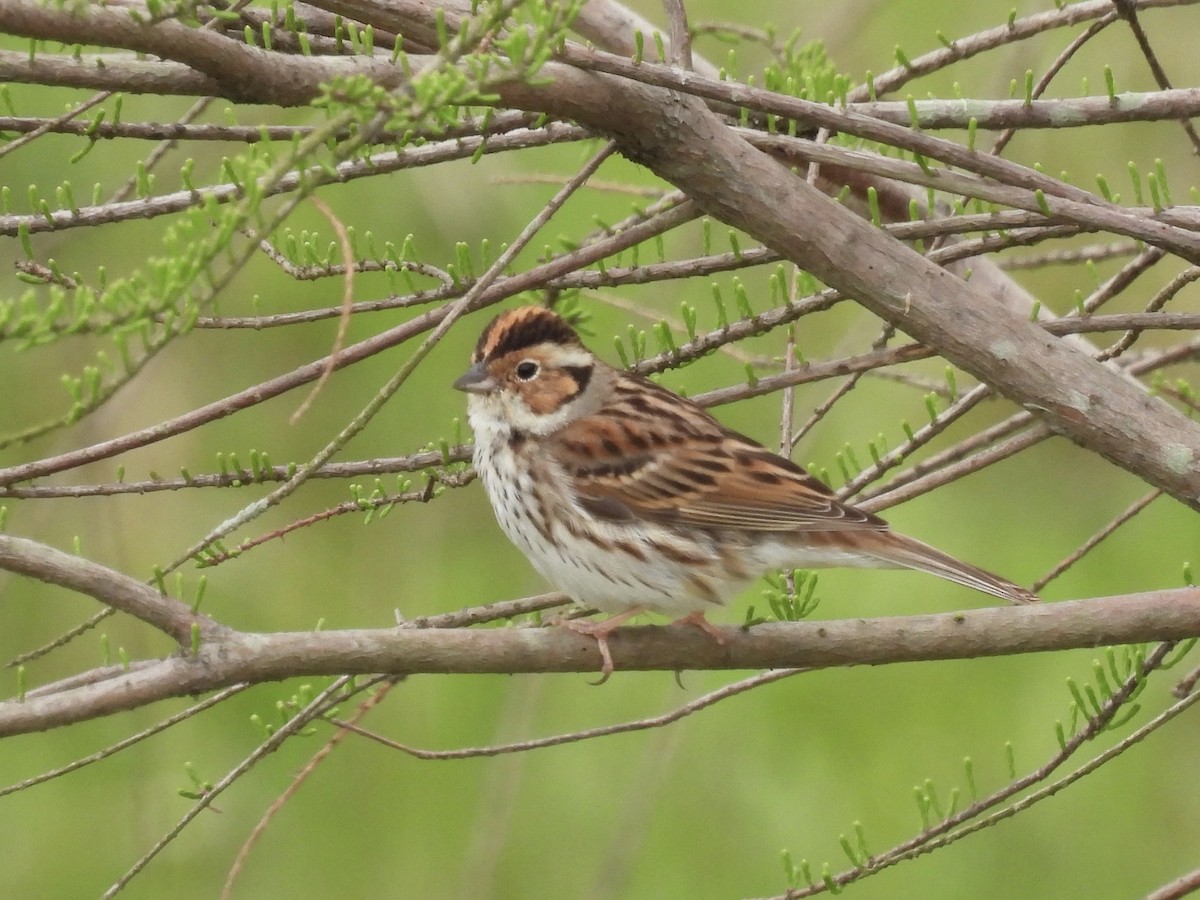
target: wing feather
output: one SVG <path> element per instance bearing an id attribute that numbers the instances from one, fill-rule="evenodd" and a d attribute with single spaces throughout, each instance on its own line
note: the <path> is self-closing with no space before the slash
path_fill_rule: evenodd
<path id="1" fill-rule="evenodd" d="M 579 503 L 595 516 L 614 521 L 642 518 L 665 523 L 769 532 L 888 530 L 880 518 L 841 503 L 822 483 L 791 462 L 750 439 L 722 427 L 709 413 L 650 382 L 624 375 L 611 399 L 594 413 L 573 422 L 554 435 L 554 451 L 573 483 Z"/>

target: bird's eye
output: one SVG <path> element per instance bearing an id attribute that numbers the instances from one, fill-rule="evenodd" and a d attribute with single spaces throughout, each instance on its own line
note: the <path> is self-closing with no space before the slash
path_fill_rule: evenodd
<path id="1" fill-rule="evenodd" d="M 515 371 L 518 378 L 523 381 L 528 381 L 535 377 L 539 371 L 539 365 L 535 362 L 530 360 L 526 360 L 519 363 L 516 367 Z"/>

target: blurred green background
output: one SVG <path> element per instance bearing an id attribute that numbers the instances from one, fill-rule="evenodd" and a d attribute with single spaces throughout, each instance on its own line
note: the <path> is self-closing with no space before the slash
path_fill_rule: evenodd
<path id="1" fill-rule="evenodd" d="M 836 872 L 849 866 L 838 841 L 861 821 L 871 852 L 881 852 L 921 829 L 912 789 L 930 778 L 941 798 L 966 788 L 962 759 L 971 757 L 981 793 L 1007 782 L 1006 743 L 1011 742 L 1019 774 L 1040 766 L 1057 749 L 1053 724 L 1068 714 L 1067 677 L 1088 679 L 1096 651 L 818 672 L 765 687 L 659 729 L 499 758 L 423 762 L 352 736 L 311 776 L 262 837 L 241 874 L 234 897 L 726 897 L 777 894 L 786 888 L 781 850 Z M 370 522 L 349 515 L 299 531 L 209 571 L 205 611 L 233 627 L 252 630 L 363 627 L 542 591 L 545 586 L 497 528 L 477 484 Z M 1200 781 L 1194 777 L 1197 721 L 1186 717 L 1065 793 L 946 850 L 894 868 L 851 888 L 858 897 L 1136 897 L 1198 864 Z M 271 719 L 302 682 L 262 686 L 106 761 L 0 800 L 5 842 L 0 897 L 98 896 L 189 809 L 187 765 L 214 782 L 262 740 L 251 715 Z M 1149 488 L 1066 442 L 1051 442 L 887 514 L 900 530 L 1029 584 Z M 451 749 L 547 735 L 663 713 L 747 673 L 618 674 L 598 689 L 585 676 L 415 677 L 400 684 L 364 724 L 412 747 Z M 454 261 L 454 242 L 509 241 L 556 189 L 530 176 L 570 176 L 600 145 L 589 143 L 446 165 L 322 189 L 319 194 L 348 224 L 399 244 L 410 232 L 423 259 L 441 266 Z M 41 457 L 159 422 L 326 354 L 336 323 L 264 331 L 194 332 L 165 351 L 106 407 L 74 428 L 0 453 L 0 465 Z M 265 491 L 256 487 L 113 498 L 8 502 L 8 531 L 69 549 L 77 536 L 86 556 L 142 578 Z M 687 4 L 694 24 L 721 19 L 823 39 L 839 69 L 857 81 L 891 67 L 896 44 L 913 56 L 938 47 L 935 30 L 955 38 L 1003 22 L 1007 8 L 944 2 L 741 3 L 734 9 L 712 0 Z M 301 391 L 121 458 L 128 479 L 216 470 L 215 453 L 266 450 L 274 463 L 309 459 L 412 353 L 409 344 L 335 374 L 300 424 L 288 425 Z M 132 882 L 125 897 L 213 898 L 253 825 L 333 730 L 322 725 L 261 763 Z M 1049 601 L 1179 585 L 1182 563 L 1198 558 L 1195 514 L 1161 499 L 1043 593 Z M 1179 203 L 1195 180 L 1195 160 L 1175 125 L 1021 133 L 1005 154 L 1090 186 L 1095 172 L 1126 185 L 1126 164 L 1164 158 Z M 340 459 L 404 455 L 454 431 L 465 401 L 449 388 L 491 310 L 463 321 Z M 0 432 L 11 433 L 68 407 L 58 379 L 112 346 L 106 338 L 76 338 L 34 351 L 0 343 Z M 987 602 L 962 588 L 912 573 L 834 571 L 821 574 L 819 618 L 941 611 Z M 893 447 L 925 414 L 918 391 L 869 379 L 799 447 L 797 459 L 836 471 L 835 453 L 884 433 Z M 47 197 L 67 177 L 84 198 L 96 180 L 110 193 L 153 145 L 102 144 L 73 165 L 78 139 L 49 137 L 0 160 L 0 181 L 20 196 L 29 183 Z M 56 731 L 7 740 L 0 755 L 0 787 L 103 748 L 183 707 L 182 700 Z M 91 600 L 0 574 L 0 659 L 46 642 L 95 611 Z M 161 219 L 38 237 L 34 249 L 72 272 L 126 274 L 155 252 L 165 225 Z M 730 277 L 585 295 L 594 347 L 613 361 L 612 336 L 693 301 L 712 328 L 711 280 L 730 296 Z M 1007 97 L 1010 79 L 1041 73 L 1077 29 L 985 56 L 909 87 L 914 95 Z M 276 312 L 337 304 L 341 282 L 297 283 L 258 258 L 219 299 L 220 313 Z M 1104 64 L 1113 65 L 1121 90 L 1153 86 L 1128 32 L 1115 26 L 1066 67 L 1052 96 L 1102 92 Z M 524 258 L 628 215 L 638 198 L 590 189 L 575 197 Z M 878 326 L 849 306 L 801 323 L 798 346 L 812 361 L 868 345 Z M 1147 12 L 1145 22 L 1177 85 L 1197 84 L 1193 11 Z M 1101 263 L 1095 272 L 1061 267 L 1017 276 L 1051 308 L 1062 312 L 1119 264 Z M 250 538 L 349 499 L 345 482 L 315 482 L 237 537 Z M 91 634 L 29 667 L 31 685 L 99 664 L 100 640 Z M 779 441 L 777 397 L 720 409 L 722 421 L 769 444 Z M 742 363 L 719 354 L 662 380 L 691 393 L 742 379 Z M 118 617 L 101 626 L 111 644 L 138 658 L 169 653 L 168 641 Z M 9 87 L 20 114 L 53 114 L 84 93 Z M 173 121 L 191 101 L 128 97 L 122 118 Z M 1176 270 L 1159 267 L 1120 300 L 1119 310 L 1135 310 Z M 355 318 L 350 340 L 379 332 L 412 314 L 397 310 Z M 597 179 L 652 186 L 654 180 L 627 162 L 611 159 Z M 209 178 L 232 147 L 198 144 L 184 151 Z M 987 404 L 934 449 L 1012 411 L 1000 401 Z M 46 483 L 113 480 L 116 463 L 106 461 Z M 699 253 L 699 227 L 666 238 L 669 257 Z M 10 273 L 20 247 L 0 242 L 6 297 L 25 289 Z M 822 383 L 797 391 L 798 422 L 833 389 Z M 332 239 L 327 222 L 306 205 L 288 223 Z M 760 598 L 757 586 L 714 619 L 736 623 Z M 1158 676 L 1142 701 L 1149 711 L 1166 704 L 1171 676 Z M 389 285 L 378 276 L 359 276 L 356 300 L 385 296 Z M 741 273 L 757 309 L 766 306 L 766 273 Z M 159 191 L 176 188 L 180 152 L 157 171 Z M 695 50 L 723 64 L 729 45 L 702 37 Z M 781 352 L 781 334 L 742 347 L 764 357 Z M 740 73 L 762 67 L 761 50 L 738 49 Z M 272 115 L 279 122 L 307 123 L 313 114 L 301 109 Z M 943 367 L 934 361 L 913 370 L 938 379 Z M 661 23 L 658 4 L 631 5 Z M 1173 308 L 1197 308 L 1194 287 Z M 249 123 L 261 110 L 243 108 L 232 115 Z"/>

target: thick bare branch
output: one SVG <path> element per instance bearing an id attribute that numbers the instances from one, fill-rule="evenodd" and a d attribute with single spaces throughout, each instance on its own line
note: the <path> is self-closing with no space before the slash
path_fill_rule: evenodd
<path id="1" fill-rule="evenodd" d="M 153 54 L 181 64 L 206 77 L 209 86 L 200 90 L 242 102 L 270 103 L 282 106 L 301 106 L 313 99 L 320 83 L 330 81 L 335 75 L 366 74 L 383 87 L 398 88 L 409 76 L 386 58 L 353 57 L 284 56 L 206 29 L 192 28 L 169 18 L 147 26 L 133 17 L 130 11 L 92 4 L 54 7 L 27 0 L 8 0 L 0 6 L 0 32 L 31 38 L 89 45 L 102 45 Z M 150 90 L 159 90 L 157 83 Z"/>
<path id="2" fill-rule="evenodd" d="M 1200 88 L 1164 90 L 1146 93 L 1120 93 L 1111 98 L 1104 96 L 1025 101 L 1021 99 L 973 101 L 942 99 L 914 101 L 913 105 L 897 101 L 884 101 L 848 105 L 853 111 L 900 125 L 915 125 L 921 129 L 966 128 L 973 118 L 978 128 L 989 130 L 1014 128 L 1029 129 L 1087 127 L 1113 122 L 1158 121 L 1200 114 Z"/>
<path id="3" fill-rule="evenodd" d="M 934 615 L 766 624 L 748 628 L 725 626 L 723 645 L 689 625 L 651 626 L 619 629 L 609 640 L 617 671 L 680 671 L 686 669 L 814 668 L 994 656 L 1200 636 L 1200 589 L 1189 588 L 1052 604 L 980 609 Z M 198 653 L 172 657 L 99 682 L 0 703 L 0 736 L 44 730 L 132 709 L 167 698 L 190 695 L 243 682 L 256 683 L 298 676 L 345 674 L 485 674 L 597 672 L 601 662 L 595 642 L 565 629 L 529 627 L 501 629 L 389 629 L 261 634 L 227 633 L 201 644 Z"/>

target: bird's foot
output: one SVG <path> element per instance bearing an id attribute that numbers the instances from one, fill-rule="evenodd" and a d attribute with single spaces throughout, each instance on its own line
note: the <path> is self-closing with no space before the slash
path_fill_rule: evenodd
<path id="1" fill-rule="evenodd" d="M 699 609 L 675 620 L 672 624 L 689 624 L 698 627 L 711 637 L 719 644 L 723 645 L 727 642 L 724 633 L 716 626 L 707 620 L 705 610 Z"/>
<path id="2" fill-rule="evenodd" d="M 630 619 L 646 611 L 639 607 L 620 612 L 598 623 L 587 619 L 568 619 L 560 617 L 553 620 L 554 624 L 579 634 L 595 639 L 602 660 L 601 678 L 592 684 L 599 685 L 605 683 L 614 670 L 614 666 L 608 642 L 609 637 L 613 631 Z"/>

